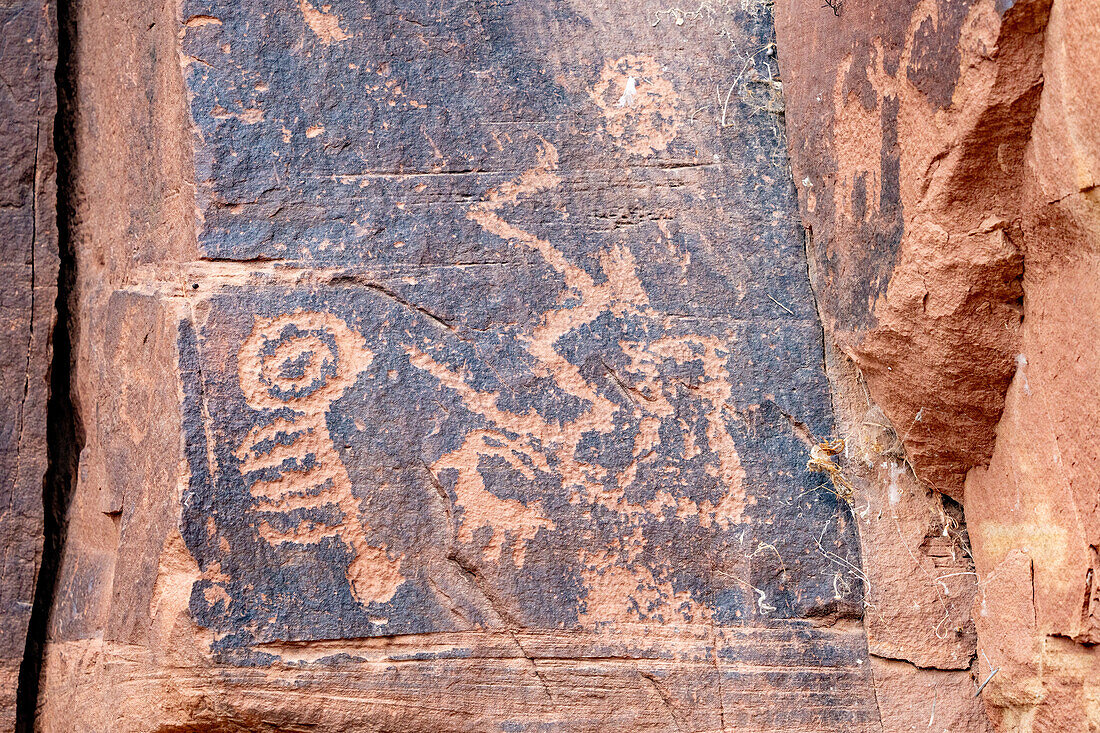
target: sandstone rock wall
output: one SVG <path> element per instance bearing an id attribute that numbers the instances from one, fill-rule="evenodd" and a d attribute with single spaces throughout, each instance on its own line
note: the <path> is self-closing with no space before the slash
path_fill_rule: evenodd
<path id="1" fill-rule="evenodd" d="M 816 273 L 815 288 L 829 335 L 842 354 L 834 358 L 834 392 L 874 418 L 849 423 L 847 435 L 872 440 L 870 495 L 888 499 L 887 518 L 898 521 L 910 499 L 933 488 L 962 502 L 972 557 L 951 573 L 935 572 L 948 617 L 962 619 L 972 597 L 977 634 L 975 681 L 987 682 L 981 697 L 997 730 L 1096 730 L 1100 725 L 1096 680 L 1097 458 L 1090 436 L 1098 426 L 1096 366 L 1098 243 L 1096 189 L 1098 73 L 1092 38 L 1100 25 L 1094 3 L 1046 2 L 845 3 L 839 18 L 809 3 L 785 2 L 776 9 L 794 173 Z M 927 566 L 927 558 L 908 541 L 909 560 L 873 521 L 864 530 L 864 556 L 874 593 L 876 567 Z M 885 594 L 908 598 L 915 583 L 889 575 L 878 580 Z M 880 653 L 871 613 L 868 624 L 870 650 Z M 963 594 L 948 583 L 977 578 Z M 920 649 L 902 657 L 920 666 Z M 887 426 L 886 441 L 879 438 L 874 422 Z"/>
<path id="2" fill-rule="evenodd" d="M 1100 66 L 1092 34 L 1100 25 L 1100 9 L 1091 3 L 1054 3 L 1047 25 L 1042 65 L 1044 83 L 1020 175 L 1025 194 L 1019 221 L 1024 240 L 1024 315 L 1016 366 L 990 463 L 969 473 L 965 484 L 967 510 L 979 573 L 990 581 L 974 616 L 990 657 L 983 667 L 1001 667 L 986 698 L 993 719 L 1003 730 L 1100 730 L 1100 593 L 1098 589 L 1100 533 L 1100 449 L 1093 437 L 1100 426 L 1100 340 L 1100 199 L 1096 198 L 1100 171 L 1100 124 L 1095 111 L 1100 100 Z"/>
<path id="3" fill-rule="evenodd" d="M 17 3 L 3 12 L 5 155 L 0 180 L 6 246 L 0 487 L 5 493 L 0 728 L 15 726 L 17 669 L 24 663 L 20 726 L 48 731 L 479 730 L 1100 731 L 1100 550 L 1098 395 L 1100 102 L 1099 10 L 1085 0 L 749 1 L 684 8 L 653 2 L 339 0 L 334 2 L 76 0 L 62 6 L 62 193 L 54 211 L 54 9 Z M 23 658 L 46 510 L 47 553 L 27 658 Z M 51 331 L 59 282 L 60 329 L 46 438 Z M 820 443 L 843 437 L 845 450 L 824 466 Z"/>
<path id="4" fill-rule="evenodd" d="M 863 626 L 864 586 L 851 511 L 806 464 L 813 441 L 835 432 L 821 338 L 786 161 L 770 14 L 762 3 L 676 14 L 657 4 L 203 2 L 140 7 L 114 1 L 77 4 L 76 188 L 80 334 L 73 396 L 87 427 L 49 633 L 38 715 L 42 730 L 717 730 L 879 730 Z"/>

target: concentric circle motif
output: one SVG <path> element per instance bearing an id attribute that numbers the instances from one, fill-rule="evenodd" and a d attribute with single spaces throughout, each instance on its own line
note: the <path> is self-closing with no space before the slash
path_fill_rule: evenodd
<path id="1" fill-rule="evenodd" d="M 257 317 L 253 331 L 245 340 L 238 355 L 241 387 L 249 404 L 257 409 L 276 409 L 283 407 L 310 412 L 327 409 L 354 382 L 359 372 L 370 363 L 373 355 L 366 347 L 362 337 L 354 332 L 339 318 L 327 313 L 300 311 L 268 319 Z"/>
<path id="2" fill-rule="evenodd" d="M 331 333 L 315 330 L 305 331 L 292 324 L 287 324 L 275 338 L 267 338 L 260 354 L 260 369 L 259 380 L 273 398 L 288 402 L 303 399 L 323 388 L 327 381 L 336 375 L 339 364 L 338 351 Z"/>

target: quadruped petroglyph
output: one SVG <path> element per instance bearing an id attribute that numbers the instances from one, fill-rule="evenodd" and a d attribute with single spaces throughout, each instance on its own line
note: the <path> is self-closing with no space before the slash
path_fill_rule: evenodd
<path id="1" fill-rule="evenodd" d="M 271 274 L 236 278 L 204 295 L 180 337 L 190 477 L 182 515 L 183 535 L 202 572 L 189 601 L 194 620 L 213 632 L 217 654 L 252 663 L 264 643 L 497 629 L 581 630 L 598 633 L 671 624 L 700 629 L 787 623 L 810 616 L 861 612 L 860 583 L 838 595 L 836 557 L 859 563 L 847 512 L 806 468 L 806 448 L 789 415 L 820 436 L 833 431 L 821 342 L 785 160 L 771 123 L 733 100 L 719 126 L 699 70 L 648 43 L 603 46 L 575 11 L 523 0 L 484 16 L 468 5 L 407 4 L 384 14 L 352 0 L 322 7 L 188 0 L 184 12 L 220 21 L 185 25 L 181 43 L 193 117 L 202 225 L 198 242 L 207 256 L 243 268 L 259 260 Z M 753 51 L 771 42 L 766 18 L 750 14 L 731 20 L 725 35 L 700 36 L 710 59 L 726 57 L 728 42 Z M 563 47 L 546 50 L 526 30 L 550 23 L 561 30 Z M 641 13 L 638 33 L 657 34 Z"/>
<path id="2" fill-rule="evenodd" d="M 246 627 L 252 639 L 328 637 L 336 627 L 364 634 L 486 627 L 507 623 L 598 629 L 629 622 L 729 623 L 788 616 L 821 599 L 814 558 L 758 549 L 775 546 L 769 528 L 794 514 L 831 519 L 836 506 L 808 492 L 798 442 L 776 402 L 796 398 L 802 368 L 773 346 L 762 352 L 758 341 L 790 329 L 683 316 L 655 306 L 638 257 L 646 250 L 621 238 L 596 250 L 587 268 L 576 264 L 569 252 L 516 215 L 526 204 L 561 190 L 563 173 L 555 145 L 535 136 L 530 168 L 485 190 L 464 214 L 488 236 L 535 256 L 555 288 L 545 293 L 528 287 L 526 317 L 508 320 L 497 306 L 488 329 L 456 326 L 413 302 L 426 291 L 417 277 L 403 277 L 406 293 L 359 280 L 307 288 L 230 289 L 214 296 L 201 341 L 205 402 L 215 440 L 213 481 L 191 490 L 210 493 L 211 515 L 193 520 L 195 547 L 214 550 L 194 600 L 198 617 L 216 628 L 235 614 L 263 619 Z M 792 390 L 785 398 L 749 386 L 788 373 Z M 298 629 L 280 626 L 281 617 L 292 610 Z M 674 255 L 682 263 L 693 257 L 687 248 Z"/>

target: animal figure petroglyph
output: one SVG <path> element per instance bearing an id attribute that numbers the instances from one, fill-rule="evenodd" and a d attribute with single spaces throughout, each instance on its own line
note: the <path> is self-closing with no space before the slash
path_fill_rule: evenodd
<path id="1" fill-rule="evenodd" d="M 343 395 L 374 357 L 362 338 L 332 314 L 300 311 L 267 319 L 257 317 L 253 331 L 239 350 L 239 380 L 248 405 L 269 415 L 267 421 L 251 429 L 236 451 L 242 474 L 261 513 L 269 516 L 259 524 L 260 535 L 275 546 L 286 543 L 315 544 L 333 536 L 347 545 L 353 556 L 347 571 L 353 595 L 361 604 L 389 601 L 404 579 L 399 572 L 400 559 L 391 559 L 385 547 L 369 542 L 368 527 L 360 518 L 359 500 L 353 495 L 351 480 L 329 434 L 326 415 L 332 403 Z"/>
<path id="2" fill-rule="evenodd" d="M 526 482 L 536 483 L 536 473 L 559 475 L 572 503 L 597 505 L 616 513 L 630 528 L 670 512 L 679 518 L 696 517 L 700 526 L 729 530 L 741 523 L 746 503 L 745 472 L 725 422 L 733 412 L 728 339 L 714 335 L 685 334 L 662 313 L 652 308 L 629 247 L 617 243 L 599 254 L 602 282 L 574 263 L 551 242 L 503 218 L 503 209 L 559 186 L 557 149 L 543 140 L 534 167 L 490 190 L 466 215 L 490 234 L 537 251 L 563 278 L 566 290 L 533 328 L 515 335 L 537 364 L 536 372 L 550 377 L 561 391 L 582 399 L 586 407 L 569 420 L 547 418 L 530 409 L 521 414 L 498 406 L 499 393 L 475 389 L 468 375 L 410 343 L 404 348 L 411 364 L 457 394 L 466 408 L 489 423 L 464 435 L 460 446 L 433 460 L 428 467 L 435 474 L 453 472 L 457 542 L 479 548 L 482 561 L 523 567 L 528 546 L 539 533 L 557 528 L 541 499 L 501 498 L 488 488 L 480 469 L 482 459 L 502 461 Z M 240 381 L 251 406 L 272 413 L 269 420 L 249 433 L 237 453 L 261 511 L 281 516 L 261 524 L 261 534 L 272 543 L 312 543 L 337 536 L 355 552 L 347 574 L 360 601 L 389 599 L 403 579 L 384 548 L 370 543 L 348 475 L 327 433 L 326 413 L 373 357 L 361 338 L 333 315 L 300 312 L 259 321 L 240 351 Z M 673 593 L 667 581 L 632 562 L 638 540 L 628 538 L 622 549 L 594 559 L 582 553 L 590 611 L 601 618 L 609 607 L 658 606 L 665 601 L 692 607 L 684 595 Z M 605 380 L 586 375 L 565 354 L 560 342 L 606 315 L 636 324 L 639 335 L 607 345 L 619 354 L 617 370 L 606 365 Z M 701 456 L 723 493 L 714 500 L 697 500 L 662 489 L 641 504 L 628 498 L 662 460 L 690 462 Z M 632 461 L 624 470 L 610 469 L 578 456 L 582 440 L 593 434 L 613 435 L 623 429 L 633 432 Z M 689 385 L 662 375 L 665 365 L 700 365 L 701 371 Z M 680 431 L 680 458 L 658 449 L 665 427 Z M 680 401 L 695 401 L 700 410 L 681 412 Z M 336 521 L 326 521 L 318 509 L 337 514 Z M 623 591 L 621 572 L 634 574 Z"/>
<path id="3" fill-rule="evenodd" d="M 561 391 L 582 399 L 586 407 L 572 419 L 543 417 L 532 408 L 521 414 L 499 407 L 500 393 L 475 390 L 467 375 L 414 346 L 406 348 L 412 365 L 433 375 L 443 386 L 456 392 L 468 409 L 486 419 L 489 427 L 467 433 L 461 446 L 434 461 L 432 471 L 455 471 L 455 504 L 463 511 L 456 539 L 461 543 L 480 545 L 483 560 L 498 563 L 507 556 L 516 567 L 523 567 L 527 546 L 539 533 L 556 527 L 541 501 L 503 499 L 490 492 L 478 467 L 482 457 L 502 461 L 526 481 L 534 482 L 536 472 L 559 474 L 573 504 L 592 503 L 617 513 L 628 526 L 670 512 L 679 517 L 696 516 L 700 525 L 727 530 L 741 522 L 746 503 L 745 472 L 725 422 L 732 409 L 732 380 L 727 367 L 730 345 L 719 337 L 677 333 L 670 319 L 651 307 L 629 247 L 617 243 L 601 253 L 599 261 L 605 277 L 601 282 L 573 262 L 550 241 L 505 219 L 501 212 L 521 201 L 559 186 L 557 149 L 543 140 L 533 167 L 488 192 L 466 215 L 489 233 L 538 252 L 564 280 L 565 292 L 532 329 L 517 336 L 537 363 L 536 373 L 549 376 Z M 614 617 L 610 609 L 657 608 L 662 602 L 690 608 L 687 594 L 674 594 L 670 585 L 633 561 L 640 539 L 623 538 L 623 550 L 594 555 L 582 550 L 589 614 L 604 621 Z M 672 449 L 658 450 L 662 425 L 675 422 L 684 441 L 680 461 L 689 462 L 706 452 L 711 456 L 707 469 L 725 491 L 717 501 L 697 501 L 662 490 L 650 501 L 636 504 L 627 499 L 635 483 L 649 481 L 639 471 L 653 466 Z M 606 365 L 606 380 L 592 379 L 567 357 L 561 342 L 606 315 L 643 326 L 649 338 L 607 344 L 627 360 L 619 372 Z M 631 464 L 619 473 L 577 456 L 586 435 L 612 435 L 627 425 L 635 425 Z M 687 389 L 702 408 L 701 417 L 683 418 L 676 402 L 683 399 L 681 387 L 662 375 L 662 365 L 700 364 L 703 372 Z M 625 399 L 612 399 L 607 390 L 612 383 Z"/>

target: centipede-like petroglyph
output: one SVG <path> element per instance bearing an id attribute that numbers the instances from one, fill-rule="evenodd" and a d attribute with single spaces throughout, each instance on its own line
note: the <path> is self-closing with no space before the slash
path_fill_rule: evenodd
<path id="1" fill-rule="evenodd" d="M 385 548 L 368 541 L 369 526 L 361 519 L 360 502 L 352 491 L 351 480 L 329 433 L 325 416 L 333 402 L 339 399 L 374 358 L 361 336 L 332 314 L 301 311 L 266 319 L 257 317 L 253 331 L 239 349 L 239 382 L 249 406 L 266 413 L 268 420 L 250 430 L 236 451 L 242 473 L 261 516 L 259 534 L 274 546 L 286 543 L 313 544 L 333 536 L 346 544 L 353 555 L 347 573 L 354 597 L 362 604 L 388 601 L 404 579 L 399 572 L 400 558 L 392 559 Z"/>

